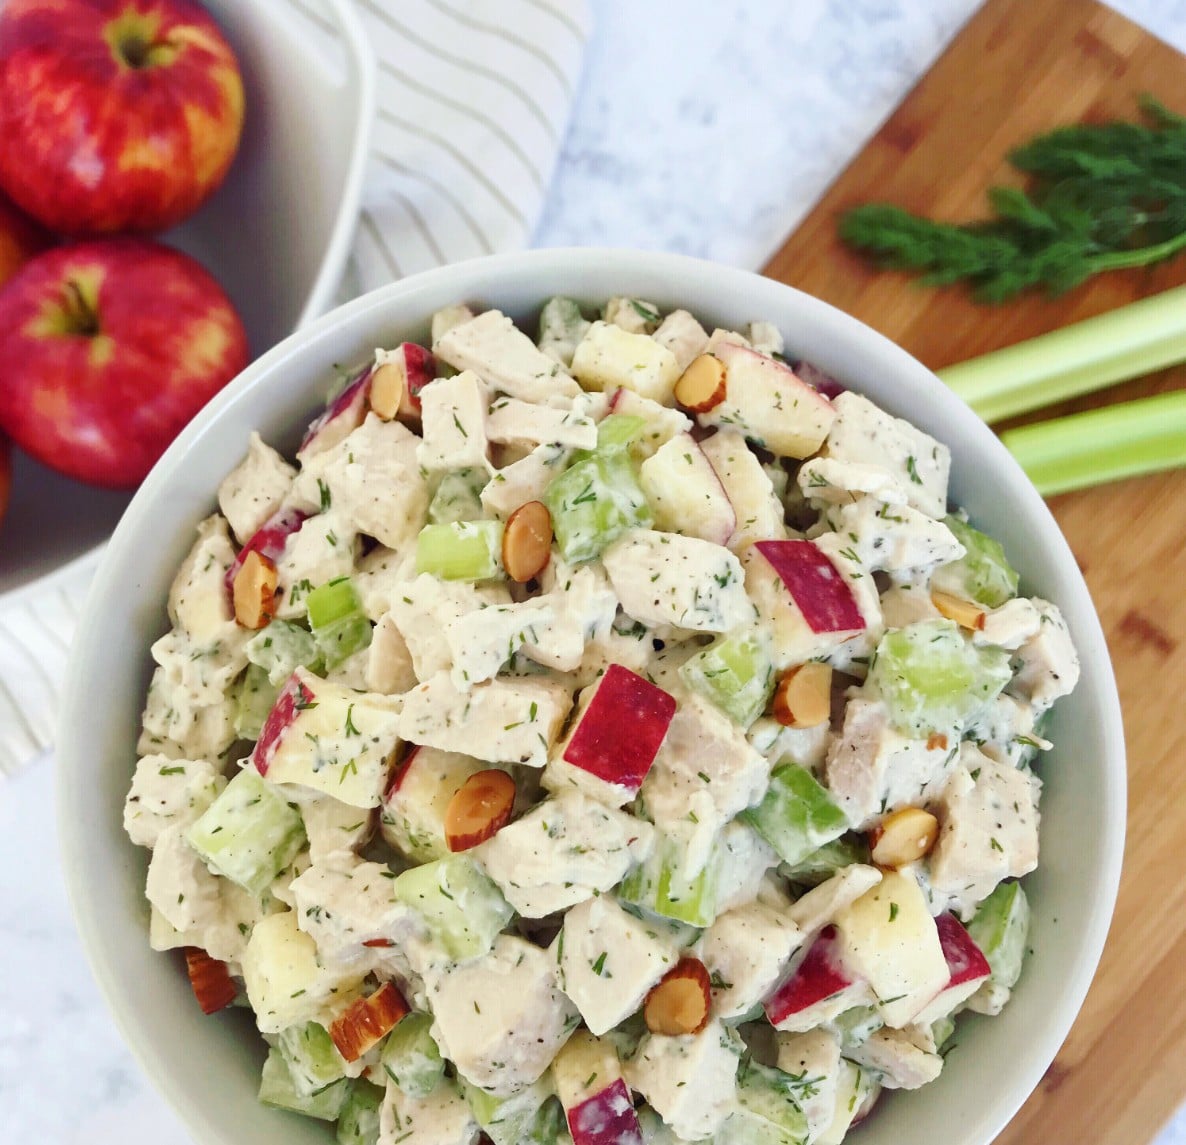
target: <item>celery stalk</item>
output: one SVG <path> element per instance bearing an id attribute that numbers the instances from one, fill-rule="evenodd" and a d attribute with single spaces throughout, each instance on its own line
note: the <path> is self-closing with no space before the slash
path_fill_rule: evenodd
<path id="1" fill-rule="evenodd" d="M 986 421 L 992 423 L 1081 394 L 1096 391 L 1117 382 L 1146 374 L 1186 359 L 1186 285 L 1159 294 L 1005 348 L 937 371 L 939 377 Z"/>
<path id="2" fill-rule="evenodd" d="M 1147 474 L 1186 465 L 1186 391 L 1177 391 L 1009 430 L 1001 438 L 1038 489 L 1046 496 L 1133 476 Z M 1181 348 L 1180 356 L 1186 357 L 1186 347 Z"/>
<path id="3" fill-rule="evenodd" d="M 426 525 L 420 532 L 417 543 L 416 560 L 416 573 L 428 573 L 449 580 L 477 581 L 501 576 L 500 558 L 503 527 L 501 522 L 486 520 Z"/>

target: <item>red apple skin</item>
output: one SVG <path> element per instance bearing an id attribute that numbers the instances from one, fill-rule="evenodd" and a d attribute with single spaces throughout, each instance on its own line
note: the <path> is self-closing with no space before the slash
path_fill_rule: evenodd
<path id="1" fill-rule="evenodd" d="M 4 195 L 0 192 L 0 288 L 15 274 L 15 272 L 37 254 L 51 245 L 52 239 L 41 227 L 21 211 Z"/>
<path id="2" fill-rule="evenodd" d="M 265 776 L 282 741 L 301 711 L 316 704 L 316 696 L 298 674 L 294 673 L 286 682 L 265 722 L 251 756 L 251 761 L 261 776 Z"/>
<path id="3" fill-rule="evenodd" d="M 163 230 L 187 217 L 221 184 L 239 144 L 244 114 L 243 85 L 236 57 L 212 18 L 193 0 L 8 0 L 0 15 L 0 184 L 19 206 L 51 230 L 74 236 Z"/>
<path id="4" fill-rule="evenodd" d="M 20 447 L 49 466 L 79 480 L 116 489 L 137 485 L 177 434 L 201 407 L 248 363 L 247 337 L 232 305 L 214 279 L 191 257 L 146 239 L 108 239 L 51 249 L 25 265 L 0 293 L 0 425 Z"/>
<path id="5" fill-rule="evenodd" d="M 865 622 L 857 605 L 850 585 L 838 572 L 826 555 L 809 540 L 759 540 L 754 546 L 775 570 L 813 632 L 859 631 L 865 628 Z"/>
<path id="6" fill-rule="evenodd" d="M 822 930 L 788 977 L 764 1003 L 764 1009 L 770 1024 L 776 1027 L 788 1017 L 818 1003 L 853 984 L 854 979 L 843 966 L 840 960 L 839 932 L 833 924 Z"/>

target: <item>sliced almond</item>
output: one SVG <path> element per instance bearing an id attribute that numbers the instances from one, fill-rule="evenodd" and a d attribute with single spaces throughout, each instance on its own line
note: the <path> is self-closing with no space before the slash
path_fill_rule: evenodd
<path id="1" fill-rule="evenodd" d="M 779 679 L 774 695 L 772 713 L 777 722 L 791 728 L 813 727 L 828 721 L 830 717 L 832 669 L 827 663 L 809 662 L 786 671 Z"/>
<path id="2" fill-rule="evenodd" d="M 398 415 L 404 403 L 407 391 L 405 371 L 395 362 L 386 362 L 375 369 L 371 376 L 369 395 L 370 408 L 379 417 L 386 421 L 394 420 Z"/>
<path id="3" fill-rule="evenodd" d="M 707 1025 L 711 1000 L 709 972 L 702 962 L 692 957 L 683 957 L 648 994 L 644 1004 L 644 1018 L 648 1029 L 657 1034 L 676 1036 L 699 1033 Z"/>
<path id="4" fill-rule="evenodd" d="M 926 746 L 927 750 L 941 750 L 946 751 L 948 747 L 948 738 L 946 734 L 937 732 L 931 732 L 926 742 Z"/>
<path id="5" fill-rule="evenodd" d="M 355 1002 L 330 1025 L 330 1036 L 342 1057 L 348 1062 L 354 1062 L 380 1041 L 410 1010 L 400 991 L 390 982 L 385 982 L 376 992 Z"/>
<path id="6" fill-rule="evenodd" d="M 681 405 L 692 412 L 707 412 L 725 400 L 727 390 L 725 365 L 711 354 L 702 354 L 691 362 L 674 385 L 674 396 Z"/>
<path id="7" fill-rule="evenodd" d="M 539 575 L 548 564 L 553 536 L 553 529 L 549 510 L 542 502 L 532 501 L 519 506 L 506 521 L 502 543 L 502 558 L 504 569 L 512 580 L 522 584 Z"/>
<path id="8" fill-rule="evenodd" d="M 212 958 L 204 949 L 188 947 L 184 950 L 187 971 L 193 992 L 203 1012 L 210 1015 L 228 1006 L 237 997 L 237 990 L 226 963 Z"/>
<path id="9" fill-rule="evenodd" d="M 920 859 L 930 851 L 938 835 L 939 827 L 937 818 L 925 809 L 907 806 L 892 813 L 870 832 L 871 856 L 874 863 L 881 867 L 899 868 Z"/>
<path id="10" fill-rule="evenodd" d="M 456 852 L 467 850 L 490 838 L 509 821 L 516 793 L 515 782 L 508 773 L 500 769 L 487 769 L 470 776 L 455 793 L 447 806 L 444 821 L 445 838 L 450 851 Z"/>
<path id="11" fill-rule="evenodd" d="M 934 606 L 943 617 L 954 621 L 963 628 L 974 631 L 985 628 L 985 611 L 980 605 L 941 591 L 933 591 L 931 600 Z"/>
<path id="12" fill-rule="evenodd" d="M 233 602 L 236 621 L 243 627 L 250 629 L 260 629 L 269 623 L 274 613 L 274 596 L 277 583 L 277 571 L 273 560 L 253 549 L 247 554 L 234 578 L 233 587 Z"/>

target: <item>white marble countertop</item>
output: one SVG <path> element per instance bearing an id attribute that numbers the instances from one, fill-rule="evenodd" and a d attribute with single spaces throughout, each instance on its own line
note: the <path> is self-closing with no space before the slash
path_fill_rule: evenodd
<path id="1" fill-rule="evenodd" d="M 735 0 L 712 5 L 681 0 L 592 0 L 597 25 L 575 114 L 537 241 L 541 245 L 619 245 L 682 251 L 753 269 L 760 266 L 978 5 L 975 0 Z M 0 788 L 0 1141 L 68 1145 L 184 1145 L 189 1136 L 147 1083 L 124 1047 L 91 979 L 68 912 L 56 856 L 51 759 L 45 757 Z M 1178 0 L 1116 0 L 1115 7 L 1186 51 L 1186 4 Z M 1186 1145 L 1186 1116 L 1178 1117 L 1157 1145 Z"/>

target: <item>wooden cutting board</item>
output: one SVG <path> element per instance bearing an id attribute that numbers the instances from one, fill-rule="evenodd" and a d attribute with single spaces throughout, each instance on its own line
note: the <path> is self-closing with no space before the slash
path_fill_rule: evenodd
<path id="1" fill-rule="evenodd" d="M 973 304 L 963 291 L 923 289 L 894 274 L 873 271 L 835 241 L 836 215 L 847 207 L 871 200 L 891 201 L 924 214 L 958 222 L 983 216 L 988 185 L 1016 180 L 1005 160 L 1008 149 L 1047 129 L 1080 120 L 1134 118 L 1138 94 L 1148 91 L 1178 112 L 1186 112 L 1186 59 L 1111 10 L 1089 0 L 988 0 L 768 265 L 766 273 L 841 307 L 884 333 L 935 369 L 1186 282 L 1186 257 L 1151 270 L 1114 274 L 1053 301 L 1031 298 L 994 308 Z M 1176 730 L 1186 669 L 1186 471 L 1055 497 L 1051 506 L 1084 570 L 1109 640 L 1125 715 L 1130 800 L 1125 868 L 1115 919 L 1097 978 L 1078 1021 L 1043 1082 L 1001 1138 L 1000 1145 L 1036 1142 L 1147 1145 L 1186 1097 L 1186 771 Z M 1039 417 L 1186 385 L 1184 367 L 1034 415 Z"/>

